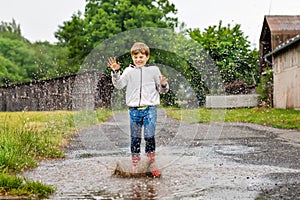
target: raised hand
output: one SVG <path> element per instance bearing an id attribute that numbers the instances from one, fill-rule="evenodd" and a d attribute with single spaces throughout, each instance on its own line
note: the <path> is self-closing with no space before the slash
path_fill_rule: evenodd
<path id="1" fill-rule="evenodd" d="M 116 71 L 120 69 L 120 62 L 118 62 L 116 61 L 116 57 L 112 58 L 111 56 L 108 60 L 108 65 L 112 70 Z"/>
<path id="2" fill-rule="evenodd" d="M 168 82 L 166 81 L 168 81 L 166 77 L 162 75 L 160 78 L 160 84 L 165 86 L 165 84 L 166 86 Z"/>

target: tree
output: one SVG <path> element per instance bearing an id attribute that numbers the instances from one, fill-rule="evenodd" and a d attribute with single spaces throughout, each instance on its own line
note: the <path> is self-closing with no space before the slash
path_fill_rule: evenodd
<path id="1" fill-rule="evenodd" d="M 17 66 L 9 60 L 5 58 L 0 54 L 0 85 L 7 84 L 13 82 L 19 82 L 23 79 L 22 78 L 18 72 L 18 66 Z"/>
<path id="2" fill-rule="evenodd" d="M 75 72 L 88 54 L 100 43 L 116 34 L 132 29 L 144 27 L 150 27 L 169 28 L 174 30 L 178 23 L 177 18 L 168 16 L 176 13 L 175 5 L 166 0 L 147 0 L 143 1 L 133 0 L 87 0 L 84 16 L 79 12 L 73 15 L 70 21 L 63 22 L 63 24 L 55 34 L 60 43 L 68 48 L 68 56 L 71 61 L 71 65 L 74 66 L 71 70 Z"/>
<path id="3" fill-rule="evenodd" d="M 14 19 L 12 19 L 12 22 L 5 22 L 1 21 L 0 28 L 0 33 L 6 33 L 4 32 L 12 33 L 18 35 L 22 36 L 21 35 L 21 29 L 19 23 L 18 25 Z"/>
<path id="4" fill-rule="evenodd" d="M 43 79 L 46 79 L 60 77 L 68 75 L 70 75 L 70 67 L 68 64 L 67 54 L 67 50 L 66 48 L 59 45 L 55 45 L 51 44 L 48 42 L 35 42 L 35 43 L 31 45 L 31 47 L 35 52 L 35 62 L 38 67 Z"/>
<path id="5" fill-rule="evenodd" d="M 22 37 L 20 29 L 20 25 L 17 25 L 14 20 L 11 23 L 1 22 L 0 29 L 0 85 L 24 82 L 43 79 L 56 77 L 66 75 L 69 70 L 66 63 L 67 59 L 66 53 L 66 49 L 58 45 L 53 45 L 48 42 L 42 42 L 30 43 L 26 38 Z"/>
<path id="6" fill-rule="evenodd" d="M 7 68 L 11 68 L 7 66 L 15 66 L 17 66 L 11 69 L 8 69 L 8 73 L 15 74 L 17 78 L 18 77 L 22 77 L 21 79 L 13 80 L 13 82 L 18 81 L 28 81 L 34 79 L 39 78 L 39 70 L 35 64 L 34 57 L 35 52 L 31 49 L 30 49 L 28 45 L 25 41 L 21 40 L 12 40 L 8 38 L 0 38 L 0 55 L 6 59 L 4 60 L 11 61 L 9 62 L 5 62 L 4 64 Z M 8 65 L 5 64 L 5 63 L 11 63 Z"/>
<path id="7" fill-rule="evenodd" d="M 240 29 L 240 25 L 235 25 L 232 29 L 229 23 L 227 26 L 228 27 L 222 26 L 222 21 L 220 21 L 218 26 L 210 26 L 202 32 L 199 29 L 189 30 L 190 37 L 200 43 L 214 61 L 218 68 L 221 74 L 224 83 L 230 83 L 234 81 L 239 81 L 244 82 L 248 84 L 252 84 L 256 82 L 258 69 L 257 71 L 258 64 L 257 63 L 258 58 L 258 54 L 257 50 L 250 50 L 250 43 L 244 35 Z"/>

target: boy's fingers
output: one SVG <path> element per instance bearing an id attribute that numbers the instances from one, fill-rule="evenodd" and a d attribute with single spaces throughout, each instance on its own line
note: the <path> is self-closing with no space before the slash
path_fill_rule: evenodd
<path id="1" fill-rule="evenodd" d="M 111 63 L 111 58 L 108 58 L 108 64 L 110 67 Z"/>
<path id="2" fill-rule="evenodd" d="M 108 66 L 110 66 L 114 64 L 115 62 L 116 64 L 116 58 L 114 57 L 115 58 L 109 57 L 108 60 Z"/>
<path id="3" fill-rule="evenodd" d="M 108 64 L 107 62 L 108 67 L 109 67 L 114 70 L 118 70 L 120 68 L 120 64 L 122 63 L 118 62 L 117 63 L 116 57 L 109 57 L 108 60 Z"/>
<path id="4" fill-rule="evenodd" d="M 161 84 L 166 84 L 167 82 L 167 78 L 166 77 L 162 75 L 161 78 Z"/>

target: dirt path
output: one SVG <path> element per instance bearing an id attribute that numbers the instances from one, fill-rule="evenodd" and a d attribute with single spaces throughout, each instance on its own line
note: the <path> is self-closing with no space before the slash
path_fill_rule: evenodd
<path id="1" fill-rule="evenodd" d="M 234 123 L 192 124 L 180 123 L 170 118 L 161 109 L 157 126 L 157 163 L 161 169 L 163 174 L 162 178 L 157 179 L 147 178 L 139 178 L 127 179 L 110 176 L 117 161 L 129 162 L 130 158 L 129 150 L 128 119 L 128 114 L 116 114 L 106 122 L 78 133 L 66 150 L 68 156 L 64 159 L 44 162 L 37 168 L 24 174 L 28 177 L 54 186 L 58 189 L 49 199 L 254 199 L 259 196 L 263 199 L 299 199 L 300 172 L 299 145 L 297 139 L 300 133 L 295 131 L 286 131 L 250 124 Z"/>

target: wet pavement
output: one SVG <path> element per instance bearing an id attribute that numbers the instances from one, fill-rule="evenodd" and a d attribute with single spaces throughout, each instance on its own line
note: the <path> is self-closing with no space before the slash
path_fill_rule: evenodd
<path id="1" fill-rule="evenodd" d="M 300 146 L 300 132 L 288 130 L 283 130 L 251 124 L 237 123 L 188 124 L 179 122 L 166 116 L 164 111 L 160 110 L 158 118 L 156 137 L 157 145 L 157 156 L 156 163 L 162 172 L 162 178 L 119 178 L 111 175 L 117 161 L 125 163 L 130 162 L 128 119 L 128 114 L 117 113 L 105 123 L 82 131 L 76 134 L 70 144 L 66 149 L 67 155 L 65 159 L 42 162 L 39 167 L 23 174 L 31 179 L 55 186 L 57 191 L 48 199 L 223 199 L 300 199 L 300 162 L 299 158 Z"/>

